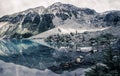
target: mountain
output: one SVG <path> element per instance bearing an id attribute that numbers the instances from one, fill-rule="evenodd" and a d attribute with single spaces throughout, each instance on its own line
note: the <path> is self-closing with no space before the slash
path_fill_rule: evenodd
<path id="1" fill-rule="evenodd" d="M 74 26 L 74 30 L 82 27 L 83 28 L 97 28 L 113 26 L 119 26 L 120 22 L 120 11 L 109 11 L 102 13 L 97 13 L 95 10 L 87 8 L 80 8 L 70 4 L 63 4 L 59 2 L 58 2 L 46 8 L 42 6 L 34 8 L 31 8 L 27 10 L 17 13 L 10 15 L 6 15 L 0 18 L 0 37 L 3 38 L 26 38 L 42 33 L 51 29 L 60 27 L 64 27 L 64 29 L 69 28 L 73 28 Z"/>

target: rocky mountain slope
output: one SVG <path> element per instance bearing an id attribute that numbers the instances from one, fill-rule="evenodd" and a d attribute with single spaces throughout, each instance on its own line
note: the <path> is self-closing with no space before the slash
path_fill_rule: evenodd
<path id="1" fill-rule="evenodd" d="M 61 26 L 67 29 L 69 27 L 75 27 L 75 29 L 83 28 L 101 28 L 112 26 L 119 26 L 120 24 L 120 11 L 109 11 L 102 13 L 97 13 L 95 10 L 87 8 L 80 8 L 73 5 L 67 4 L 63 4 L 59 2 L 58 2 L 46 8 L 42 6 L 35 8 L 31 8 L 27 10 L 17 13 L 10 15 L 6 15 L 0 18 L 0 38 L 26 38 L 30 37 L 34 35 L 36 35 L 54 28 L 62 27 Z"/>

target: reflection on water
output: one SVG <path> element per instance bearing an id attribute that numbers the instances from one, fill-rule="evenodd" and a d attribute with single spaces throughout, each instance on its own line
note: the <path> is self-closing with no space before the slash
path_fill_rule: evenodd
<path id="1" fill-rule="evenodd" d="M 2 60 L 6 62 L 9 62 L 24 66 L 31 68 L 39 69 L 40 70 L 51 69 L 53 72 L 55 67 L 55 71 L 56 69 L 55 66 L 58 66 L 62 64 L 63 63 L 70 61 L 76 57 L 80 55 L 75 52 L 71 52 L 59 51 L 49 47 L 43 45 L 39 43 L 34 42 L 29 40 L 1 40 L 0 43 L 0 60 Z M 62 69 L 58 67 L 57 71 L 58 70 L 59 71 L 63 70 Z"/>

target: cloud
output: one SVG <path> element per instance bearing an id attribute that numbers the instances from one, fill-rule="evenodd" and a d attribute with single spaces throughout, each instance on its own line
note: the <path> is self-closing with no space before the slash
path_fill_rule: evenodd
<path id="1" fill-rule="evenodd" d="M 40 6 L 44 6 L 46 7 L 56 2 L 59 2 L 72 4 L 79 7 L 85 7 L 94 9 L 98 12 L 103 12 L 109 10 L 120 10 L 120 4 L 119 6 L 120 0 L 0 0 L 0 16 L 7 15 L 5 14 L 10 14 L 21 11 L 25 10 L 29 8 L 32 8 Z"/>

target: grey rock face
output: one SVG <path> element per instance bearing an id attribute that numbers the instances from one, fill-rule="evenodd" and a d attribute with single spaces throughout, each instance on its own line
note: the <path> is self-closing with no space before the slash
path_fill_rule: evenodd
<path id="1" fill-rule="evenodd" d="M 87 8 L 79 8 L 73 5 L 67 4 L 63 4 L 59 2 L 57 2 L 47 8 L 42 7 L 33 8 L 26 10 L 22 12 L 17 13 L 10 15 L 6 15 L 0 18 L 1 27 L 0 28 L 0 37 L 5 38 L 26 38 L 43 32 L 58 26 L 62 21 L 63 25 L 68 20 L 72 21 L 84 26 L 84 25 L 89 26 L 87 25 L 98 27 L 116 26 L 118 26 L 120 23 L 120 11 L 113 11 L 101 13 L 97 13 L 95 10 Z M 56 21 L 58 22 L 56 23 L 54 23 L 53 20 Z M 5 24 L 3 26 L 3 23 L 7 23 Z M 56 20 L 59 19 L 60 21 Z"/>

